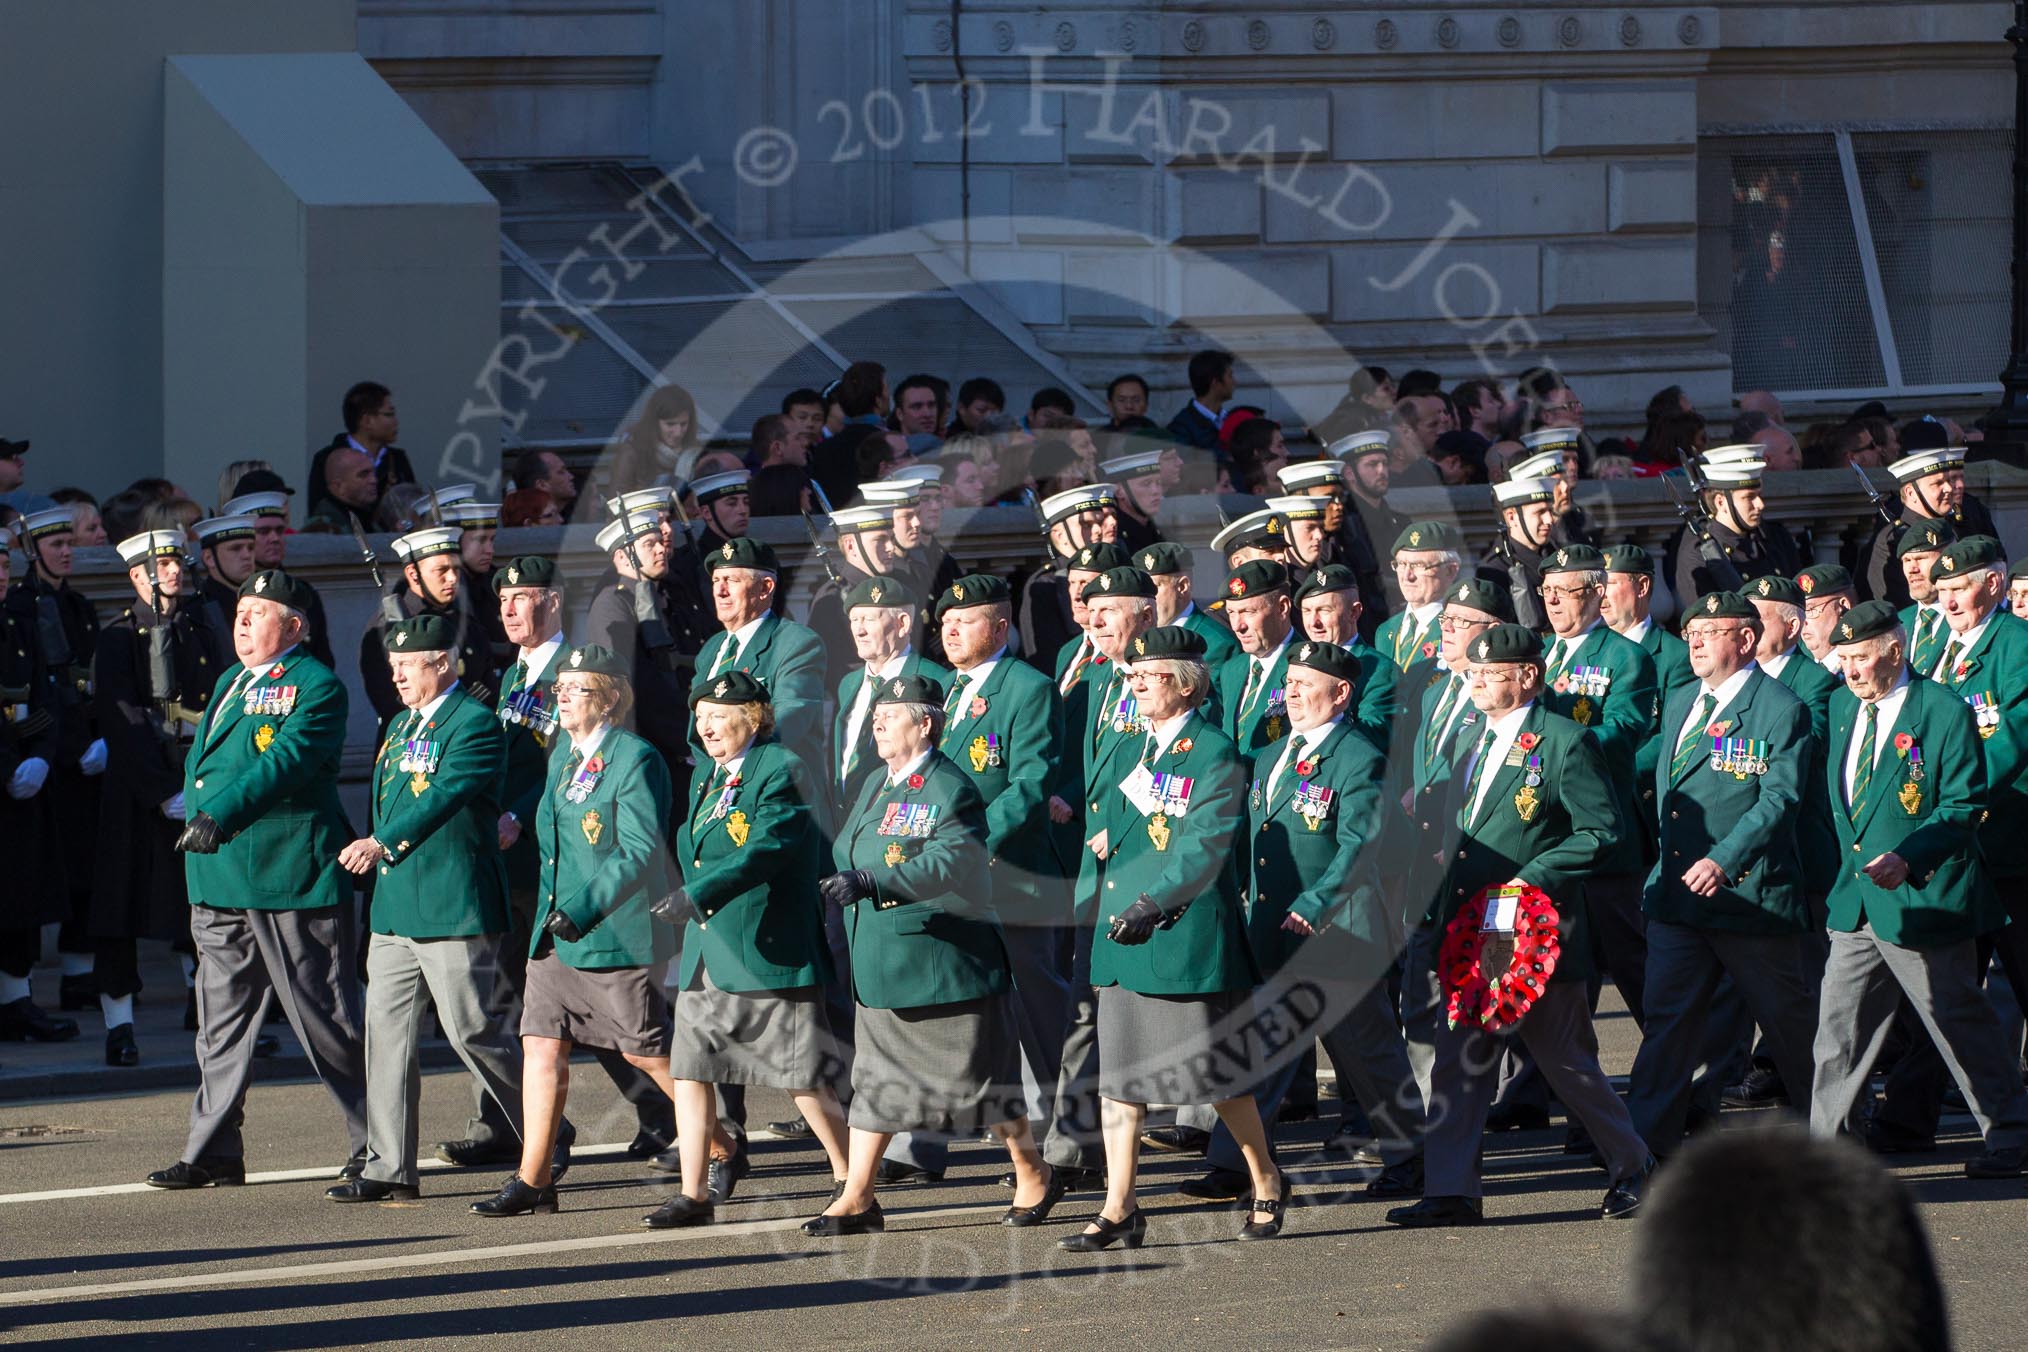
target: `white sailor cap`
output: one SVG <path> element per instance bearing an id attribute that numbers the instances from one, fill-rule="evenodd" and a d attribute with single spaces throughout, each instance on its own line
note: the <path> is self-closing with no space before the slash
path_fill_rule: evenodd
<path id="1" fill-rule="evenodd" d="M 1960 446 L 1945 446 L 1910 452 L 1887 467 L 1898 483 L 1908 483 L 1930 474 L 1964 467 L 1967 448 Z"/>
<path id="2" fill-rule="evenodd" d="M 1766 465 L 1764 460 L 1736 460 L 1706 465 L 1702 472 L 1704 483 L 1709 487 L 1729 490 L 1759 485 L 1762 481 Z"/>
<path id="3" fill-rule="evenodd" d="M 60 506 L 23 515 L 17 524 L 19 532 L 24 539 L 32 540 L 55 534 L 72 532 L 75 526 L 75 519 L 69 506 Z"/>
<path id="4" fill-rule="evenodd" d="M 920 483 L 925 491 L 940 489 L 943 472 L 943 466 L 933 463 L 920 463 L 899 468 L 884 477 L 889 481 L 912 480 Z"/>
<path id="5" fill-rule="evenodd" d="M 183 551 L 183 536 L 174 530 L 152 530 L 133 535 L 119 542 L 117 548 L 122 559 L 131 567 L 140 565 L 150 556 L 161 558 L 180 558 Z"/>
<path id="6" fill-rule="evenodd" d="M 1159 450 L 1138 452 L 1101 461 L 1099 465 L 1100 470 L 1115 480 L 1124 480 L 1159 473 L 1163 451 Z"/>
<path id="7" fill-rule="evenodd" d="M 1533 453 L 1574 449 L 1581 443 L 1581 430 L 1573 427 L 1542 428 L 1522 435 L 1519 439 L 1526 450 Z"/>
<path id="8" fill-rule="evenodd" d="M 742 469 L 704 476 L 691 482 L 690 487 L 700 505 L 707 504 L 720 498 L 748 491 L 751 472 Z"/>
<path id="9" fill-rule="evenodd" d="M 1213 537 L 1210 547 L 1216 552 L 1228 554 L 1241 547 L 1252 544 L 1270 544 L 1282 548 L 1286 541 L 1286 523 L 1278 512 L 1264 509 L 1247 514 L 1229 524 Z"/>
<path id="10" fill-rule="evenodd" d="M 1046 524 L 1053 526 L 1086 510 L 1094 510 L 1113 506 L 1117 497 L 1117 486 L 1111 483 L 1094 483 L 1079 486 L 1042 499 L 1040 504 Z"/>
<path id="11" fill-rule="evenodd" d="M 670 511 L 675 491 L 665 485 L 633 490 L 607 500 L 605 504 L 608 515 L 617 518 L 636 512 L 644 511 L 666 513 Z"/>
<path id="12" fill-rule="evenodd" d="M 1277 496 L 1267 498 L 1268 509 L 1288 520 L 1321 520 L 1330 508 L 1330 500 L 1324 497 L 1309 495 Z"/>
<path id="13" fill-rule="evenodd" d="M 472 483 L 462 483 L 441 487 L 428 494 L 418 505 L 418 510 L 423 510 L 426 504 L 433 504 L 436 514 L 441 516 L 446 508 L 454 504 L 466 502 L 477 497 L 477 485 Z"/>
<path id="14" fill-rule="evenodd" d="M 871 503 L 840 509 L 831 514 L 830 521 L 835 530 L 841 535 L 848 533 L 861 533 L 892 528 L 895 503 Z"/>
<path id="15" fill-rule="evenodd" d="M 259 518 L 251 514 L 228 514 L 198 521 L 189 530 L 201 545 L 211 545 L 235 539 L 252 539 L 255 534 Z"/>
<path id="16" fill-rule="evenodd" d="M 1755 442 L 1726 444 L 1709 448 L 1698 458 L 1705 467 L 1765 459 L 1765 448 Z"/>
<path id="17" fill-rule="evenodd" d="M 1563 471 L 1562 449 L 1553 449 L 1547 451 L 1533 452 L 1511 463 L 1508 468 L 1508 476 L 1513 479 L 1559 478 Z"/>
<path id="18" fill-rule="evenodd" d="M 288 494 L 278 491 L 251 493 L 232 498 L 221 505 L 220 512 L 224 516 L 249 515 L 260 517 L 279 517 L 286 519 L 289 514 Z"/>
<path id="19" fill-rule="evenodd" d="M 1493 485 L 1493 492 L 1497 508 L 1516 507 L 1535 502 L 1552 501 L 1557 487 L 1561 482 L 1560 478 L 1541 478 L 1510 479 Z"/>
<path id="20" fill-rule="evenodd" d="M 662 520 L 654 510 L 639 510 L 615 517 L 600 529 L 595 536 L 595 546 L 602 551 L 610 552 L 634 540 L 651 534 L 660 535 Z"/>
<path id="21" fill-rule="evenodd" d="M 462 530 L 455 526 L 435 526 L 414 530 L 392 540 L 392 548 L 398 560 L 404 563 L 414 563 L 437 555 L 457 552 Z"/>
<path id="22" fill-rule="evenodd" d="M 1381 428 L 1349 435 L 1333 441 L 1326 447 L 1328 455 L 1341 460 L 1349 460 L 1358 455 L 1377 452 L 1385 452 L 1391 449 L 1391 434 L 1387 429 Z"/>
<path id="23" fill-rule="evenodd" d="M 495 528 L 499 526 L 500 504 L 464 501 L 452 504 L 442 509 L 442 517 L 446 524 L 456 525 L 465 529 L 486 528 Z"/>
<path id="24" fill-rule="evenodd" d="M 1289 464 L 1277 471 L 1278 479 L 1285 490 L 1294 493 L 1321 486 L 1343 489 L 1345 483 L 1343 462 L 1333 459 L 1327 459 Z"/>
<path id="25" fill-rule="evenodd" d="M 922 486 L 919 480 L 887 479 L 875 482 L 859 484 L 857 489 L 864 502 L 892 507 L 912 505 L 919 500 Z"/>

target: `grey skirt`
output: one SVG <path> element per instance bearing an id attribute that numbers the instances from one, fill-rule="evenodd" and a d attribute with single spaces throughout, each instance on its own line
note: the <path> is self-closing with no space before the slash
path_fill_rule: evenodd
<path id="1" fill-rule="evenodd" d="M 1201 995 L 1146 995 L 1114 985 L 1098 988 L 1099 1093 L 1105 1098 L 1124 1103 L 1183 1105 L 1215 1103 L 1251 1092 L 1260 1072 L 1250 1064 L 1259 1054 L 1258 1039 L 1241 1037 L 1251 1004 L 1250 992 L 1232 991 Z"/>
<path id="2" fill-rule="evenodd" d="M 845 1064 L 835 1045 L 824 1010 L 822 987 L 811 986 L 774 991 L 726 992 L 713 983 L 705 964 L 700 963 L 691 986 L 676 993 L 670 1063 L 673 1078 L 713 1084 L 735 1084 L 805 1091 L 827 1082 L 835 1089 Z"/>
<path id="3" fill-rule="evenodd" d="M 649 966 L 579 970 L 564 963 L 553 952 L 528 962 L 520 1035 L 563 1039 L 578 1046 L 644 1056 L 666 1056 L 670 1047 L 669 1005 Z"/>
<path id="4" fill-rule="evenodd" d="M 962 1134 L 1027 1116 L 1020 1074 L 1018 1037 L 1006 991 L 987 998 L 900 1010 L 857 1007 L 849 1126 L 878 1133 L 923 1130 Z"/>

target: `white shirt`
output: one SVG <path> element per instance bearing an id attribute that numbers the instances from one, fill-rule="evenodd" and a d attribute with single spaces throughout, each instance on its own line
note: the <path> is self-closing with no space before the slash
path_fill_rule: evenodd
<path id="1" fill-rule="evenodd" d="M 1997 608 L 1992 612 L 1988 613 L 1978 624 L 1964 634 L 1949 633 L 1945 635 L 1943 648 L 1940 652 L 1936 666 L 1930 674 L 1935 679 L 1948 681 L 1948 673 L 1945 663 L 1953 644 L 1957 645 L 1956 659 L 1961 662 L 1979 642 L 1990 625 L 1994 614 L 1998 613 Z"/>
<path id="2" fill-rule="evenodd" d="M 1602 618 L 1594 618 L 1592 622 L 1570 637 L 1552 636 L 1547 667 L 1567 666 L 1574 658 L 1575 653 L 1586 641 L 1589 635 L 1603 624 Z"/>
<path id="3" fill-rule="evenodd" d="M 1896 687 L 1878 701 L 1878 720 L 1873 755 L 1876 770 L 1882 751 L 1891 745 L 1894 724 L 1906 699 L 1909 687 L 1908 675 L 1905 671 Z M 1852 786 L 1859 763 L 1859 751 L 1864 739 L 1865 705 L 1863 700 L 1854 722 L 1844 773 L 1846 801 L 1849 805 Z"/>
<path id="4" fill-rule="evenodd" d="M 546 668 L 556 653 L 564 644 L 563 634 L 559 633 L 531 648 L 520 648 L 518 659 L 526 669 L 526 681 L 532 682 Z"/>
<path id="5" fill-rule="evenodd" d="M 458 688 L 459 683 L 455 678 L 445 690 L 415 712 L 419 715 L 415 725 L 419 727 L 427 725 L 454 691 Z"/>
<path id="6" fill-rule="evenodd" d="M 1265 791 L 1267 807 L 1272 807 L 1276 788 L 1281 777 L 1294 760 L 1306 757 L 1329 736 L 1332 730 L 1344 720 L 1342 714 L 1316 728 L 1291 734 L 1283 753 L 1266 782 Z"/>
<path id="7" fill-rule="evenodd" d="M 1426 630 L 1442 610 L 1445 603 L 1441 597 L 1436 601 L 1420 606 L 1408 608 L 1403 626 L 1416 633 Z M 1412 627 L 1408 621 L 1413 620 Z"/>
<path id="8" fill-rule="evenodd" d="M 840 775 L 844 773 L 846 760 L 855 755 L 868 717 L 873 696 L 882 682 L 897 677 L 912 650 L 906 649 L 879 668 L 865 667 L 865 674 L 871 677 L 871 681 L 863 681 L 849 711 L 839 768 Z"/>
<path id="9" fill-rule="evenodd" d="M 1715 688 L 1702 682 L 1693 699 L 1689 714 L 1677 730 L 1675 740 L 1668 744 L 1667 754 L 1672 756 L 1698 719 L 1699 700 L 1708 695 L 1716 696 L 1716 703 L 1705 719 L 1706 723 L 1718 717 L 1737 697 L 1755 670 L 1755 663 L 1749 663 Z"/>
<path id="10" fill-rule="evenodd" d="M 759 627 L 769 616 L 770 611 L 764 613 L 729 633 L 726 642 L 714 659 L 711 675 L 715 675 L 734 666 Z"/>
<path id="11" fill-rule="evenodd" d="M 1492 741 L 1483 754 L 1496 765 L 1503 761 L 1521 731 L 1521 726 L 1535 701 L 1531 701 L 1491 722 Z M 1468 822 L 1475 823 L 1486 795 L 1495 776 L 1490 767 L 1478 784 L 1467 818 Z M 1468 783 L 1479 762 L 1475 760 L 1465 771 Z"/>
<path id="12" fill-rule="evenodd" d="M 1788 652 L 1770 657 L 1760 662 L 1761 667 L 1769 676 L 1778 680 L 1791 659 L 1796 656 L 1798 650 L 1792 647 Z"/>
<path id="13" fill-rule="evenodd" d="M 1638 644 L 1643 640 L 1653 627 L 1651 618 L 1644 617 L 1624 630 L 1620 631 L 1621 635 L 1629 640 Z"/>
<path id="14" fill-rule="evenodd" d="M 934 746 L 927 748 L 905 766 L 897 773 L 889 775 L 886 786 L 889 790 L 896 788 L 921 769 L 935 752 Z"/>
<path id="15" fill-rule="evenodd" d="M 1150 759 L 1156 759 L 1166 752 L 1190 717 L 1191 711 L 1186 710 L 1161 723 L 1150 723 L 1149 731 L 1155 742 L 1154 753 Z"/>
<path id="16" fill-rule="evenodd" d="M 573 739 L 573 752 L 585 762 L 594 756 L 611 728 L 612 724 L 605 724 L 585 735 L 582 739 Z"/>
<path id="17" fill-rule="evenodd" d="M 954 690 L 960 676 L 966 681 L 967 692 L 975 692 L 983 686 L 999 663 L 1006 658 L 1008 649 L 1004 646 L 986 660 L 967 670 L 955 672 L 951 683 Z M 970 697 L 964 700 L 948 715 L 947 722 L 949 726 L 954 726 L 966 720 L 970 715 Z"/>

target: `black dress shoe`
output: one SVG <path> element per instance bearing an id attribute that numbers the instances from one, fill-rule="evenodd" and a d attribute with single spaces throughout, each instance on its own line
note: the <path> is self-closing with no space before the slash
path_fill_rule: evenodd
<path id="1" fill-rule="evenodd" d="M 639 1130 L 626 1149 L 626 1158 L 638 1160 L 646 1160 L 668 1149 L 672 1144 L 673 1132 L 666 1134 L 644 1127 Z"/>
<path id="2" fill-rule="evenodd" d="M 1477 1199 L 1459 1196 L 1428 1197 L 1412 1205 L 1389 1210 L 1384 1217 L 1389 1223 L 1406 1228 L 1427 1228 L 1475 1226 L 1484 1222 L 1481 1206 Z"/>
<path id="3" fill-rule="evenodd" d="M 784 1139 L 809 1139 L 814 1137 L 814 1132 L 804 1117 L 799 1116 L 788 1121 L 767 1123 L 767 1129 L 772 1135 Z"/>
<path id="4" fill-rule="evenodd" d="M 267 1059 L 276 1056 L 280 1049 L 280 1042 L 276 1036 L 267 1034 L 260 1034 L 255 1037 L 253 1056 L 258 1059 Z"/>
<path id="5" fill-rule="evenodd" d="M 2028 1166 L 2028 1156 L 2017 1146 L 1989 1150 L 1966 1162 L 1964 1169 L 1966 1177 L 1974 1179 L 2008 1179 L 2021 1177 Z"/>
<path id="6" fill-rule="evenodd" d="M 1104 1250 L 1117 1241 L 1122 1241 L 1127 1249 L 1140 1249 L 1145 1242 L 1147 1226 L 1144 1213 L 1137 1207 L 1126 1219 L 1117 1222 L 1109 1220 L 1101 1214 L 1089 1222 L 1095 1229 L 1059 1239 L 1059 1248 L 1067 1252 L 1083 1253 Z"/>
<path id="7" fill-rule="evenodd" d="M 1103 1191 L 1106 1186 L 1106 1177 L 1103 1169 L 1095 1167 L 1071 1167 L 1058 1170 L 1064 1179 L 1066 1192 Z"/>
<path id="8" fill-rule="evenodd" d="M 1318 1120 L 1319 1114 L 1319 1105 L 1313 1102 L 1304 1104 L 1286 1103 L 1280 1108 L 1277 1119 L 1280 1123 L 1298 1123 Z"/>
<path id="9" fill-rule="evenodd" d="M 1003 1215 L 1001 1222 L 1003 1226 L 1018 1228 L 1031 1227 L 1043 1223 L 1053 1209 L 1063 1198 L 1067 1190 L 1061 1171 L 1052 1167 L 1045 1193 L 1038 1203 L 1029 1207 L 1012 1206 Z"/>
<path id="10" fill-rule="evenodd" d="M 651 1157 L 647 1162 L 648 1167 L 657 1172 L 679 1176 L 682 1170 L 680 1148 L 676 1146 L 671 1146 Z"/>
<path id="11" fill-rule="evenodd" d="M 1581 1124 L 1573 1123 L 1567 1127 L 1562 1153 L 1568 1156 L 1584 1156 L 1597 1154 L 1595 1145 L 1588 1131 Z"/>
<path id="12" fill-rule="evenodd" d="M 326 1190 L 325 1196 L 328 1200 L 341 1203 L 375 1203 L 396 1200 L 417 1200 L 420 1196 L 419 1187 L 360 1178 L 341 1183 Z"/>
<path id="13" fill-rule="evenodd" d="M 1874 1153 L 1884 1155 L 1933 1153 L 1937 1147 L 1933 1136 L 1918 1133 L 1875 1119 L 1868 1119 L 1860 1132 L 1862 1143 Z"/>
<path id="14" fill-rule="evenodd" d="M 1720 1097 L 1723 1107 L 1758 1108 L 1790 1105 L 1791 1099 L 1777 1070 L 1771 1067 L 1754 1067 L 1745 1075 L 1740 1083 L 1725 1087 Z"/>
<path id="15" fill-rule="evenodd" d="M 878 1202 L 874 1201 L 863 1211 L 846 1215 L 821 1215 L 803 1223 L 801 1229 L 804 1234 L 814 1237 L 837 1237 L 884 1231 L 884 1216 Z"/>
<path id="16" fill-rule="evenodd" d="M 179 1162 L 167 1169 L 151 1173 L 145 1180 L 149 1186 L 166 1190 L 181 1190 L 242 1185 L 245 1181 L 244 1160 L 215 1157 L 201 1157 L 197 1162 Z"/>
<path id="17" fill-rule="evenodd" d="M 489 1217 L 510 1217 L 536 1213 L 555 1214 L 560 1209 L 554 1182 L 540 1188 L 533 1187 L 517 1177 L 510 1178 L 495 1197 L 471 1204 L 470 1209 L 474 1214 Z"/>
<path id="18" fill-rule="evenodd" d="M 0 1006 L 0 1041 L 23 1041 L 52 1042 L 68 1040 L 79 1035 L 79 1025 L 75 1020 L 55 1018 L 34 1004 L 31 997 L 24 997 Z"/>
<path id="19" fill-rule="evenodd" d="M 1601 1206 L 1601 1219 L 1620 1219 L 1635 1216 L 1643 1203 L 1648 1182 L 1656 1166 L 1656 1162 L 1651 1156 L 1639 1172 L 1629 1177 L 1615 1182 L 1605 1194 Z"/>
<path id="20" fill-rule="evenodd" d="M 438 1143 L 433 1148 L 434 1157 L 444 1163 L 463 1168 L 482 1167 L 519 1163 L 520 1149 L 516 1142 L 480 1141 L 465 1139 Z"/>
<path id="21" fill-rule="evenodd" d="M 1502 1132 L 1520 1130 L 1539 1130 L 1549 1126 L 1550 1118 L 1547 1109 L 1534 1105 L 1500 1105 L 1490 1109 L 1486 1122 L 1486 1130 L 1490 1132 Z"/>
<path id="22" fill-rule="evenodd" d="M 1335 1137 L 1327 1143 L 1330 1147 L 1347 1150 L 1351 1164 L 1357 1167 L 1374 1168 L 1384 1167 L 1385 1162 L 1376 1142 L 1346 1137 Z"/>
<path id="23" fill-rule="evenodd" d="M 1418 1155 L 1385 1168 L 1381 1174 L 1368 1182 L 1365 1191 L 1367 1196 L 1382 1199 L 1420 1196 L 1424 1189 L 1424 1160 Z"/>
<path id="24" fill-rule="evenodd" d="M 712 1157 L 707 1167 L 706 1190 L 713 1205 L 723 1204 L 731 1198 L 739 1181 L 749 1174 L 751 1167 L 746 1152 L 742 1150 L 729 1158 Z"/>
<path id="25" fill-rule="evenodd" d="M 1281 1170 L 1277 1197 L 1273 1199 L 1256 1198 L 1251 1201 L 1248 1220 L 1236 1238 L 1242 1241 L 1262 1240 L 1276 1237 L 1281 1233 L 1292 1192 L 1292 1179 L 1286 1170 Z M 1260 1213 L 1268 1216 L 1267 1221 L 1257 1221 L 1252 1218 Z"/>
<path id="26" fill-rule="evenodd" d="M 342 1180 L 358 1181 L 363 1177 L 363 1171 L 366 1160 L 366 1155 L 362 1152 L 350 1156 L 337 1175 Z"/>
<path id="27" fill-rule="evenodd" d="M 876 1182 L 884 1184 L 920 1183 L 938 1183 L 944 1179 L 943 1171 L 934 1171 L 902 1161 L 883 1159 L 877 1167 Z"/>
<path id="28" fill-rule="evenodd" d="M 84 1011 L 97 1008 L 99 1003 L 96 979 L 92 974 L 62 976 L 60 980 L 59 997 L 60 1010 L 66 1012 Z"/>
<path id="29" fill-rule="evenodd" d="M 560 1182 L 571 1166 L 573 1153 L 574 1135 L 571 1139 L 560 1136 L 552 1154 L 552 1164 L 550 1184 L 552 1188 Z"/>
<path id="30" fill-rule="evenodd" d="M 133 1067 L 138 1065 L 140 1058 L 132 1023 L 126 1023 L 108 1029 L 105 1051 L 105 1063 L 111 1067 Z"/>
<path id="31" fill-rule="evenodd" d="M 714 1218 L 714 1203 L 709 1200 L 699 1202 L 679 1194 L 642 1218 L 642 1225 L 647 1228 L 656 1229 L 684 1228 L 711 1224 Z"/>
<path id="32" fill-rule="evenodd" d="M 1208 1148 L 1211 1134 L 1198 1128 L 1171 1125 L 1146 1129 L 1141 1134 L 1141 1142 L 1144 1148 L 1159 1153 L 1204 1153 Z"/>
<path id="33" fill-rule="evenodd" d="M 1250 1190 L 1250 1180 L 1244 1172 L 1214 1167 L 1201 1177 L 1185 1181 L 1178 1188 L 1184 1196 L 1211 1201 L 1233 1201 L 1247 1195 Z"/>

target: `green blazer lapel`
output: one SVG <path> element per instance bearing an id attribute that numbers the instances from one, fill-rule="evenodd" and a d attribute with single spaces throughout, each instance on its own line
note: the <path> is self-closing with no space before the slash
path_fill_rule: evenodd
<path id="1" fill-rule="evenodd" d="M 1519 736 L 1532 732 L 1539 736 L 1542 720 L 1548 715 L 1539 700 L 1530 708 L 1500 764 L 1492 769 L 1493 778 L 1489 782 L 1479 807 L 1470 817 L 1468 830 L 1477 830 L 1500 801 L 1512 796 L 1513 787 L 1525 775 L 1525 756 L 1529 753 L 1520 749 Z M 1522 758 L 1522 763 L 1516 763 L 1517 752 Z"/>
<path id="2" fill-rule="evenodd" d="M 1940 683 L 1956 692 L 1971 682 L 1983 666 L 1997 634 L 2001 631 L 2003 616 L 1996 614 L 1990 618 L 1977 643 L 1960 655 L 1959 668 L 1964 674 L 1947 673 Z"/>
<path id="3" fill-rule="evenodd" d="M 1717 708 L 1706 726 L 1723 725 L 1723 732 L 1717 735 L 1728 737 L 1749 736 L 1753 725 L 1753 711 L 1757 695 L 1764 687 L 1763 683 L 1780 684 L 1763 671 L 1755 671 L 1730 704 Z M 1709 762 L 1708 750 L 1672 777 L 1672 787 L 1678 787 L 1699 768 Z M 1687 691 L 1692 708 L 1702 689 L 1701 683 Z M 1680 728 L 1680 721 L 1665 731 L 1665 737 L 1672 739 Z M 1668 746 L 1668 753 L 1673 757 L 1675 749 L 1673 741 Z"/>
<path id="4" fill-rule="evenodd" d="M 734 660 L 739 664 L 739 668 L 750 673 L 757 669 L 765 669 L 765 660 L 771 649 L 772 641 L 781 625 L 780 617 L 771 613 L 763 617 L 745 648 L 737 653 Z"/>
<path id="5" fill-rule="evenodd" d="M 1282 791 L 1277 802 L 1267 803 L 1270 816 L 1291 805 L 1295 798 L 1295 788 L 1304 777 L 1298 774 L 1297 766 L 1307 761 L 1316 769 L 1320 769 L 1332 752 L 1336 750 L 1351 727 L 1349 718 L 1342 719 L 1328 730 L 1325 736 L 1315 747 L 1300 755 L 1293 757 L 1283 779 Z"/>

